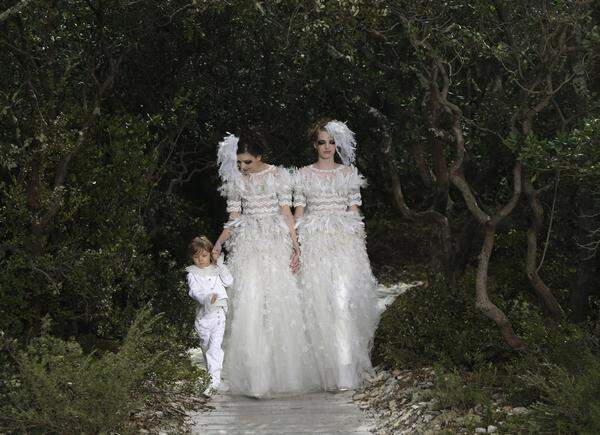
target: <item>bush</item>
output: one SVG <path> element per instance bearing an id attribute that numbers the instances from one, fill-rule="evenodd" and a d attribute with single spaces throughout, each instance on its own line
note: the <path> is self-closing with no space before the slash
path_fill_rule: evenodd
<path id="1" fill-rule="evenodd" d="M 7 431 L 28 431 L 35 430 L 60 433 L 98 433 L 123 428 L 130 413 L 140 405 L 144 381 L 151 370 L 156 367 L 163 354 L 155 349 L 151 332 L 159 317 L 151 314 L 147 308 L 140 312 L 131 326 L 123 343 L 117 353 L 107 352 L 100 356 L 85 353 L 76 341 L 66 341 L 44 334 L 32 341 L 24 351 L 11 351 L 15 369 L 11 376 L 4 378 L 1 393 L 3 397 L 0 412 L 0 429 Z"/>
<path id="2" fill-rule="evenodd" d="M 585 367 L 580 373 L 572 373 L 564 367 L 553 364 L 547 364 L 539 370 L 521 378 L 528 384 L 540 390 L 540 399 L 533 407 L 533 413 L 527 422 L 530 429 L 537 433 L 570 434 L 600 434 L 600 358 L 589 353 L 580 356 Z"/>
<path id="3" fill-rule="evenodd" d="M 460 372 L 455 369 L 447 373 L 444 368 L 438 367 L 436 370 L 436 378 L 434 394 L 440 408 L 448 408 L 453 407 L 466 410 L 475 406 L 480 405 L 489 408 L 491 404 L 491 397 L 493 386 L 495 379 L 493 370 L 479 370 L 470 374 L 469 379 L 464 379 Z M 492 379 L 487 378 L 492 375 Z"/>
<path id="4" fill-rule="evenodd" d="M 508 350 L 502 340 L 494 323 L 477 311 L 474 305 L 474 284 L 472 276 L 468 276 L 454 289 L 449 289 L 440 281 L 409 290 L 398 298 L 383 314 L 376 336 L 375 362 L 382 362 L 399 367 L 428 365 L 438 362 L 447 366 L 464 366 L 471 367 L 480 362 L 502 357 Z"/>

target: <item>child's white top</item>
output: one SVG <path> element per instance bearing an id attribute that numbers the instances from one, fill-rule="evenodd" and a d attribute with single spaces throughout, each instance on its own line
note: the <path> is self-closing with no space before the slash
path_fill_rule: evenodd
<path id="1" fill-rule="evenodd" d="M 211 264 L 203 269 L 195 265 L 188 266 L 186 269 L 187 273 L 187 278 L 189 289 L 189 296 L 201 304 L 206 306 L 210 305 L 210 301 L 212 294 L 217 294 L 217 300 L 223 300 L 228 298 L 225 287 L 230 287 L 233 283 L 233 278 L 230 272 L 223 262 L 221 257 L 216 265 Z"/>

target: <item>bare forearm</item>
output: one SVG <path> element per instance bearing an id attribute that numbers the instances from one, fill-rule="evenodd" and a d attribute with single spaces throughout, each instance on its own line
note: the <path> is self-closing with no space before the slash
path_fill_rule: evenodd
<path id="1" fill-rule="evenodd" d="M 304 214 L 304 207 L 296 207 L 294 212 L 294 216 L 295 220 L 298 220 L 303 218 Z"/>
<path id="2" fill-rule="evenodd" d="M 230 213 L 229 216 L 229 220 L 227 224 L 225 224 L 225 226 L 221 234 L 217 240 L 215 244 L 221 246 L 224 242 L 228 240 L 231 235 L 231 232 L 230 225 L 240 218 L 240 213 Z"/>
<path id="3" fill-rule="evenodd" d="M 294 217 L 291 212 L 290 208 L 286 206 L 282 207 L 282 213 L 287 225 L 289 229 L 290 235 L 291 238 L 294 243 L 297 243 L 297 236 L 295 228 L 295 222 Z"/>
<path id="4" fill-rule="evenodd" d="M 216 245 L 223 245 L 224 242 L 228 240 L 231 235 L 231 232 L 229 228 L 225 228 L 220 235 L 215 244 Z"/>

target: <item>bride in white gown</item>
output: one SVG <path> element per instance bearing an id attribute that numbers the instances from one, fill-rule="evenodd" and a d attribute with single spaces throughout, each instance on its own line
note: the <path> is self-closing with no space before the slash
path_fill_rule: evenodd
<path id="1" fill-rule="evenodd" d="M 231 393 L 260 397 L 270 397 L 283 394 L 301 393 L 318 389 L 319 385 L 313 350 L 308 346 L 303 318 L 301 294 L 292 271 L 298 264 L 298 246 L 291 210 L 292 177 L 285 168 L 269 165 L 262 160 L 265 144 L 263 137 L 253 130 L 245 130 L 238 138 L 229 134 L 219 146 L 219 173 L 223 182 L 221 192 L 227 197 L 227 209 L 230 219 L 215 245 L 215 252 L 218 256 L 225 241 L 229 253 L 228 262 L 234 281 L 230 296 L 231 306 L 225 350 L 224 376 L 228 382 Z"/>
<path id="2" fill-rule="evenodd" d="M 373 337 L 379 318 L 376 294 L 377 282 L 372 273 L 366 250 L 364 226 L 358 208 L 361 204 L 360 188 L 364 186 L 365 180 L 351 164 L 354 160 L 355 150 L 354 134 L 343 123 L 336 121 L 322 121 L 315 126 L 310 136 L 318 155 L 318 162 L 299 169 L 295 177 L 294 204 L 301 250 L 300 263 L 300 278 L 311 345 L 318 356 L 317 361 L 322 390 L 341 390 L 353 388 L 360 384 L 364 374 L 373 371 L 370 359 Z M 344 164 L 335 164 L 334 157 L 337 150 Z"/>

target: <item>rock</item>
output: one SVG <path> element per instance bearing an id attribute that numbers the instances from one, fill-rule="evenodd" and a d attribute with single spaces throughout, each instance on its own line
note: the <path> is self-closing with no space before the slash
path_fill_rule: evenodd
<path id="1" fill-rule="evenodd" d="M 143 434 L 149 434 L 150 432 L 149 430 L 143 429 L 138 429 L 138 433 Z"/>
<path id="2" fill-rule="evenodd" d="M 364 378 L 364 381 L 367 383 L 372 383 L 374 379 L 374 376 L 371 374 L 366 374 Z"/>
<path id="3" fill-rule="evenodd" d="M 394 384 L 386 384 L 386 386 L 383 390 L 384 395 L 388 396 L 392 394 L 391 393 L 395 391 L 396 387 Z"/>
<path id="4" fill-rule="evenodd" d="M 432 419 L 433 421 L 434 416 L 430 414 L 426 414 L 423 416 L 423 420 L 425 423 L 429 423 Z"/>
<path id="5" fill-rule="evenodd" d="M 446 408 L 444 405 L 437 400 L 435 399 L 434 399 L 427 403 L 427 409 L 431 411 L 439 411 Z"/>
<path id="6" fill-rule="evenodd" d="M 413 394 L 411 398 L 412 402 L 428 402 L 433 396 L 433 394 L 431 390 L 418 390 Z"/>
<path id="7" fill-rule="evenodd" d="M 462 426 L 472 426 L 481 423 L 482 419 L 480 416 L 469 412 L 469 413 L 463 416 L 456 418 L 456 423 Z"/>
<path id="8" fill-rule="evenodd" d="M 411 376 L 409 375 L 411 374 L 406 374 L 402 375 L 399 375 L 397 378 L 397 380 L 401 381 L 406 382 L 410 381 Z"/>
<path id="9" fill-rule="evenodd" d="M 515 407 L 508 411 L 508 414 L 511 415 L 526 415 L 530 413 L 532 411 L 531 410 L 525 407 Z"/>
<path id="10" fill-rule="evenodd" d="M 375 380 L 378 381 L 383 381 L 387 380 L 390 376 L 390 373 L 386 371 L 382 371 L 376 376 Z"/>
<path id="11" fill-rule="evenodd" d="M 448 410 L 448 411 L 443 412 L 433 419 L 439 424 L 444 425 L 458 418 L 458 415 L 456 411 L 452 410 Z"/>
<path id="12" fill-rule="evenodd" d="M 379 366 L 373 375 L 371 384 L 366 384 L 362 390 L 355 391 L 353 398 L 356 404 L 372 420 L 375 427 L 374 432 L 380 435 L 387 434 L 423 434 L 432 435 L 446 430 L 455 433 L 473 433 L 476 427 L 476 433 L 498 433 L 503 423 L 500 419 L 492 425 L 483 426 L 483 416 L 485 410 L 483 406 L 477 405 L 466 412 L 452 408 L 444 410 L 435 395 L 435 374 L 433 369 L 419 370 L 407 370 L 395 369 L 388 371 Z M 520 415 L 530 413 L 529 409 L 523 407 L 515 408 L 508 406 L 504 407 L 502 403 L 494 403 L 494 407 L 503 407 L 496 412 L 514 415 Z"/>

